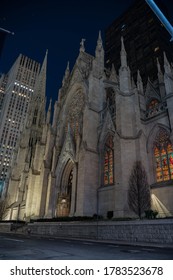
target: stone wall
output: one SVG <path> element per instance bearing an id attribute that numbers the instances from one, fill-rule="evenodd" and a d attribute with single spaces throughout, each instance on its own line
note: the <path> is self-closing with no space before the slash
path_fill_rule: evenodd
<path id="1" fill-rule="evenodd" d="M 0 232 L 10 232 L 11 228 L 11 223 L 0 223 Z"/>
<path id="2" fill-rule="evenodd" d="M 32 235 L 51 236 L 66 238 L 79 238 L 90 239 L 122 241 L 131 242 L 140 242 L 169 244 L 173 243 L 173 219 L 167 219 L 165 220 L 157 219 L 155 220 L 134 221 L 118 222 L 109 221 L 103 222 L 79 222 L 45 223 L 41 223 L 37 222 L 28 224 L 28 226 L 21 226 L 17 228 L 17 232 L 26 234 L 29 233 Z M 13 227 L 12 223 L 0 223 L 0 232 L 10 232 Z"/>
<path id="3" fill-rule="evenodd" d="M 102 222 L 90 222 L 92 223 L 84 222 L 80 222 L 46 223 L 41 223 L 37 222 L 28 224 L 28 228 L 30 229 L 31 235 L 33 234 L 45 236 L 53 236 L 67 238 L 80 238 L 105 240 L 109 240 L 135 242 L 161 243 L 173 243 L 173 219 L 159 220 L 155 220 L 134 221 L 118 222 L 108 222 L 110 221 Z"/>

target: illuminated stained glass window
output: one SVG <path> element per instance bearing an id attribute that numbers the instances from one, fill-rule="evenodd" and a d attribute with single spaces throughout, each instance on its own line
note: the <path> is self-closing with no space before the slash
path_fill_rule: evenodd
<path id="1" fill-rule="evenodd" d="M 105 144 L 104 153 L 104 185 L 106 186 L 114 183 L 114 152 L 113 137 L 111 136 L 109 136 Z"/>
<path id="2" fill-rule="evenodd" d="M 148 109 L 152 109 L 156 108 L 159 103 L 157 99 L 154 99 L 149 103 L 148 108 Z"/>
<path id="3" fill-rule="evenodd" d="M 154 154 L 156 165 L 156 176 L 157 182 L 166 181 L 172 179 L 173 179 L 173 148 L 169 139 L 169 137 L 166 131 L 167 130 L 161 129 L 157 135 L 154 145 Z"/>
<path id="4" fill-rule="evenodd" d="M 156 99 L 152 99 L 154 100 L 151 100 L 147 107 L 148 108 L 148 112 L 150 117 L 158 113 L 159 111 L 159 101 Z"/>

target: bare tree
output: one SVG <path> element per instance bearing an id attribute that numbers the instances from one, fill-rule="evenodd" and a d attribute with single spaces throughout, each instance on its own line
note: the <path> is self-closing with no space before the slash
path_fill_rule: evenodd
<path id="1" fill-rule="evenodd" d="M 128 204 L 130 209 L 141 218 L 144 211 L 149 210 L 151 207 L 151 199 L 150 190 L 147 179 L 147 175 L 145 170 L 140 161 L 136 161 L 133 167 L 131 174 L 129 178 L 129 182 L 128 199 Z"/>

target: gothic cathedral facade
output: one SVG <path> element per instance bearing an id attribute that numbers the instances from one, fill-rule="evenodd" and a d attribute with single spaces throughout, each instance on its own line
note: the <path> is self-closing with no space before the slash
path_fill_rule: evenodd
<path id="1" fill-rule="evenodd" d="M 149 79 L 145 89 L 138 70 L 136 85 L 131 75 L 127 62 L 127 55 L 124 45 L 123 38 L 121 38 L 121 64 L 118 75 L 113 65 L 111 70 L 105 69 L 104 64 L 104 52 L 100 32 L 95 51 L 95 56 L 85 53 L 84 40 L 81 41 L 79 54 L 71 73 L 68 64 L 66 69 L 61 88 L 54 106 L 53 119 L 51 124 L 51 101 L 47 113 L 45 113 L 45 91 L 47 54 L 44 60 L 38 79 L 30 108 L 27 124 L 21 136 L 15 156 L 8 187 L 8 197 L 11 202 L 5 219 L 24 219 L 49 218 L 64 216 L 91 216 L 98 214 L 107 217 L 108 210 L 112 212 L 114 217 L 130 217 L 134 214 L 128 209 L 127 196 L 129 185 L 129 178 L 135 161 L 141 161 L 146 170 L 151 191 L 152 207 L 159 212 L 160 216 L 173 216 L 173 70 L 164 53 L 164 74 L 157 60 L 158 80 L 152 83 Z"/>

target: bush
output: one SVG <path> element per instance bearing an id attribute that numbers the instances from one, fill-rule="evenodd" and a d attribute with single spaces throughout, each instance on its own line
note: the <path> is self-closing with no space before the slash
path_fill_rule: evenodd
<path id="1" fill-rule="evenodd" d="M 64 222 L 79 221 L 90 221 L 94 220 L 94 217 L 88 216 L 74 216 L 72 217 L 66 216 L 62 217 L 58 217 L 46 219 L 42 218 L 44 219 L 31 219 L 30 222 Z"/>
<path id="2" fill-rule="evenodd" d="M 103 216 L 102 215 L 94 214 L 93 217 L 94 220 L 99 220 L 103 219 Z"/>
<path id="3" fill-rule="evenodd" d="M 113 217 L 113 211 L 108 211 L 107 213 L 107 217 L 108 219 L 112 219 Z"/>
<path id="4" fill-rule="evenodd" d="M 150 209 L 151 210 L 146 210 L 145 213 L 145 217 L 148 219 L 155 219 L 158 214 L 158 213 L 155 209 L 154 211 Z"/>

